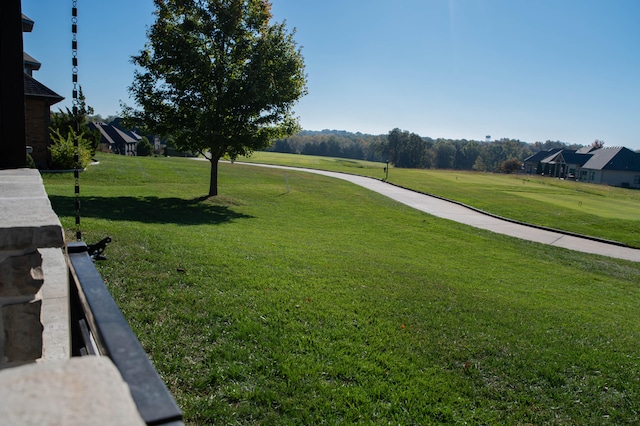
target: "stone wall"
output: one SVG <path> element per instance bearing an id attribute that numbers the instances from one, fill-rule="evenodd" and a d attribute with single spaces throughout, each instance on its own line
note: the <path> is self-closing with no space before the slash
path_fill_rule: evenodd
<path id="1" fill-rule="evenodd" d="M 32 362 L 43 358 L 46 332 L 42 320 L 44 306 L 49 302 L 43 296 L 43 289 L 46 285 L 64 290 L 68 289 L 66 274 L 57 272 L 54 277 L 47 278 L 43 271 L 43 253 L 51 260 L 47 262 L 59 265 L 52 270 L 59 270 L 60 258 L 64 264 L 61 248 L 64 246 L 63 230 L 58 218 L 52 209 L 38 171 L 29 169 L 0 170 L 0 369 Z M 68 323 L 68 315 L 63 304 L 59 317 L 62 324 Z M 67 326 L 63 340 L 69 340 Z M 57 317 L 53 313 L 49 312 L 49 317 Z M 68 350 L 63 350 L 63 354 L 68 354 Z"/>
<path id="2" fill-rule="evenodd" d="M 64 248 L 64 233 L 58 218 L 52 209 L 38 171 L 26 169 L 0 170 L 0 424 L 41 425 L 122 425 L 145 426 L 129 388 L 110 358 L 93 356 L 71 358 L 69 299 L 69 275 Z M 170 424 L 183 425 L 177 421 Z"/>

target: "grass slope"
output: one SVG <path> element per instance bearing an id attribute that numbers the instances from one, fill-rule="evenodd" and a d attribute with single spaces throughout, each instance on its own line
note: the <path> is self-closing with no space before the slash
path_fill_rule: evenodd
<path id="1" fill-rule="evenodd" d="M 536 176 L 510 175 L 457 171 L 414 169 L 391 169 L 388 181 L 405 187 L 455 200 L 498 215 L 530 223 L 621 242 L 634 247 L 640 247 L 640 191 Z M 260 152 L 244 160 L 259 163 L 269 163 L 331 170 L 368 176 L 382 179 L 384 164 L 334 158 Z"/>
<path id="2" fill-rule="evenodd" d="M 347 183 L 304 173 L 288 172 L 288 193 L 283 172 L 235 164 L 220 165 L 221 197 L 210 202 L 198 198 L 208 190 L 208 163 L 182 159 L 136 158 L 105 155 L 81 177 L 84 239 L 91 243 L 109 234 L 114 240 L 106 252 L 110 259 L 97 265 L 121 309 L 183 409 L 188 424 L 461 424 L 612 424 L 637 423 L 640 398 L 640 289 L 640 264 L 587 255 L 509 238 L 431 217 Z M 66 175 L 45 176 L 46 189 L 66 228 L 73 227 L 73 178 Z"/>

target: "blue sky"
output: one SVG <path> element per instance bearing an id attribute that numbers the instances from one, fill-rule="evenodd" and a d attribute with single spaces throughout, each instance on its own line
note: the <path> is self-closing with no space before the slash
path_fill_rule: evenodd
<path id="1" fill-rule="evenodd" d="M 430 137 L 484 140 L 487 134 L 493 139 L 506 137 L 529 142 L 555 140 L 589 145 L 594 139 L 604 140 L 606 145 L 640 149 L 640 24 L 640 0 L 272 0 L 274 19 L 297 29 L 296 37 L 305 58 L 309 92 L 295 108 L 303 127 L 309 130 L 335 129 L 384 135 L 396 127 Z M 115 115 L 120 109 L 120 99 L 130 104 L 127 89 L 134 74 L 129 58 L 145 46 L 147 28 L 154 22 L 152 0 L 127 0 L 91 1 L 79 0 L 79 79 L 89 104 L 102 116 Z M 70 1 L 23 0 L 23 12 L 36 22 L 32 33 L 24 34 L 25 50 L 43 64 L 34 77 L 67 99 L 59 107 L 71 104 Z"/>

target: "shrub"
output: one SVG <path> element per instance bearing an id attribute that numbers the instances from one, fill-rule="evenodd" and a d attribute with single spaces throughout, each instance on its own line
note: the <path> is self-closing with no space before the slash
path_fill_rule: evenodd
<path id="1" fill-rule="evenodd" d="M 27 167 L 30 168 L 36 168 L 36 164 L 33 158 L 30 154 L 27 154 Z"/>
<path id="2" fill-rule="evenodd" d="M 90 142 L 81 135 L 77 135 L 72 127 L 66 137 L 62 135 L 58 129 L 51 129 L 51 139 L 52 143 L 49 149 L 51 156 L 51 165 L 52 169 L 60 170 L 83 169 L 88 165 L 91 159 L 91 151 Z M 77 164 L 74 160 L 76 149 L 74 146 L 74 139 L 78 138 L 78 160 Z"/>
<path id="3" fill-rule="evenodd" d="M 509 174 L 514 173 L 518 171 L 522 168 L 522 162 L 517 159 L 513 158 L 499 163 L 498 168 L 499 171 L 503 173 Z"/>
<path id="4" fill-rule="evenodd" d="M 153 147 L 149 141 L 146 137 L 142 137 L 140 141 L 138 142 L 136 147 L 138 156 L 150 156 L 152 152 L 153 148 Z"/>

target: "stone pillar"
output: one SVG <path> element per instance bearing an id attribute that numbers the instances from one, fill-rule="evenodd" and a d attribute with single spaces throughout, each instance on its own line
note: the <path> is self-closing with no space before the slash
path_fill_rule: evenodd
<path id="1" fill-rule="evenodd" d="M 33 362 L 43 357 L 43 334 L 42 311 L 43 299 L 41 289 L 46 278 L 43 274 L 43 258 L 40 250 L 63 247 L 64 243 L 63 231 L 58 218 L 52 210 L 38 171 L 28 169 L 0 170 L 0 369 Z"/>

